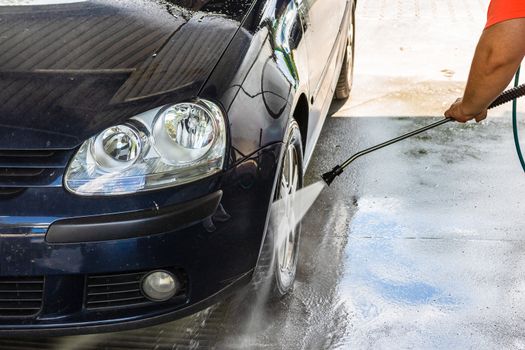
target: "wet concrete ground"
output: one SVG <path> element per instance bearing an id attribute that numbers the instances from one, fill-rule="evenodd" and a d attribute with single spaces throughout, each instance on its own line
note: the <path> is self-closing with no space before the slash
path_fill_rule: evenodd
<path id="1" fill-rule="evenodd" d="M 280 301 L 271 303 L 249 299 L 243 294 L 184 320 L 142 330 L 91 336 L 28 340 L 0 340 L 1 348 L 92 349 L 271 349 L 435 348 L 440 349 L 525 348 L 525 219 L 525 179 L 514 155 L 510 123 L 502 118 L 483 125 L 448 125 L 360 160 L 327 191 L 323 192 L 304 222 L 297 284 L 293 294 Z M 309 182 L 315 181 L 318 175 L 354 151 L 430 122 L 431 118 L 330 118 L 326 124 L 308 174 Z"/>

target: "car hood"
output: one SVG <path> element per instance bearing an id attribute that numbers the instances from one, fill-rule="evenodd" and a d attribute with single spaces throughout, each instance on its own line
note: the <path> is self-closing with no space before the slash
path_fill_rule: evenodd
<path id="1" fill-rule="evenodd" d="M 253 0 L 174 0 L 170 1 L 152 0 L 102 0 L 86 1 L 64 0 L 0 0 L 0 149 L 73 148 L 103 129 L 123 121 L 138 113 L 162 105 L 196 97 L 233 37 Z"/>

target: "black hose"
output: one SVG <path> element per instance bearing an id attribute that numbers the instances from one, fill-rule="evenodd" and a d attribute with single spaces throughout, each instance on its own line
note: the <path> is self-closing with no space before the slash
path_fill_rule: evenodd
<path id="1" fill-rule="evenodd" d="M 525 95 L 525 84 L 517 86 L 517 82 L 519 82 L 519 70 L 517 76 L 518 79 L 514 88 L 508 90 L 501 94 L 488 108 L 491 109 L 498 106 L 505 104 Z"/>

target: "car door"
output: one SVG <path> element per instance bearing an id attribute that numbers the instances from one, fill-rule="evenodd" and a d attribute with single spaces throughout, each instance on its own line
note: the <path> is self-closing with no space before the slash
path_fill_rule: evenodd
<path id="1" fill-rule="evenodd" d="M 310 104 L 308 130 L 308 138 L 305 148 L 305 166 L 310 160 L 331 102 L 333 94 L 333 89 L 338 77 L 337 60 L 340 53 L 341 43 L 338 39 L 342 23 L 350 4 L 350 0 L 297 0 L 303 20 L 304 36 L 307 44 L 309 95 Z"/>
<path id="2" fill-rule="evenodd" d="M 301 0 L 305 3 L 307 10 L 307 35 L 309 67 L 310 73 L 309 79 L 310 85 L 310 90 L 314 99 L 318 98 L 323 87 L 323 83 L 329 72 L 326 69 L 331 57 L 335 53 L 334 49 L 338 35 L 346 10 L 348 0 Z"/>

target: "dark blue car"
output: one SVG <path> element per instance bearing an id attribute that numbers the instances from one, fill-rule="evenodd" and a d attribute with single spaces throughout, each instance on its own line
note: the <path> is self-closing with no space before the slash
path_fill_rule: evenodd
<path id="1" fill-rule="evenodd" d="M 45 334 L 81 333 L 125 329 L 168 321 L 196 312 L 251 281 L 256 270 L 270 264 L 273 292 L 282 296 L 292 289 L 295 277 L 300 228 L 290 223 L 286 239 L 277 240 L 267 233 L 271 203 L 280 198 L 289 203 L 303 183 L 303 176 L 333 97 L 347 98 L 352 84 L 355 0 L 14 0 L 0 2 L 0 333 L 12 335 L 16 333 Z M 272 213 L 293 224 L 290 212 Z"/>

